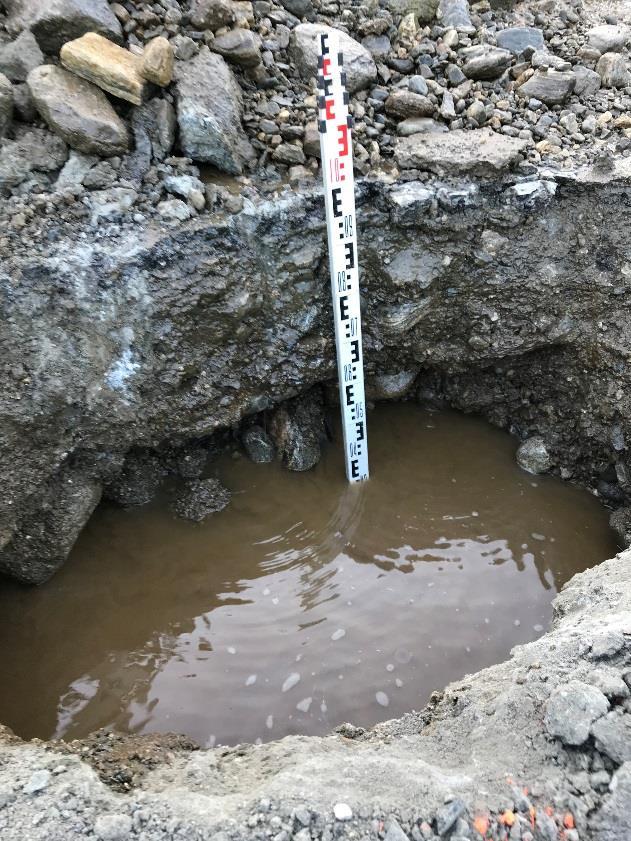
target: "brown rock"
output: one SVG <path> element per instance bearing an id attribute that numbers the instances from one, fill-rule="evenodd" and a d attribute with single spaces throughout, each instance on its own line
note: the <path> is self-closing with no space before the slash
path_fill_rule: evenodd
<path id="1" fill-rule="evenodd" d="M 148 91 L 148 84 L 142 73 L 143 59 L 120 47 L 96 33 L 88 33 L 80 38 L 64 44 L 60 52 L 61 61 L 64 67 L 115 96 L 137 105 L 141 105 Z"/>
<path id="2" fill-rule="evenodd" d="M 431 116 L 434 112 L 434 106 L 430 99 L 422 95 L 403 90 L 392 92 L 385 102 L 385 109 L 387 114 L 396 118 L 423 117 Z"/>
<path id="3" fill-rule="evenodd" d="M 151 40 L 145 48 L 142 58 L 141 72 L 144 78 L 151 82 L 162 87 L 169 85 L 172 81 L 174 66 L 174 56 L 173 49 L 168 40 L 163 37 L 158 37 Z"/>

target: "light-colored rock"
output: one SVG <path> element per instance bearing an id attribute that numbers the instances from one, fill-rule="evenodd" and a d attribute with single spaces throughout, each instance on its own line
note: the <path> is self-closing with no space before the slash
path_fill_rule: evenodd
<path id="1" fill-rule="evenodd" d="M 25 29 L 31 29 L 41 49 L 48 54 L 56 54 L 65 42 L 76 39 L 89 32 L 95 32 L 117 41 L 122 41 L 122 30 L 119 22 L 105 0 L 20 0 L 14 4 L 7 23 L 9 30 L 19 32 Z"/>
<path id="2" fill-rule="evenodd" d="M 13 82 L 21 82 L 25 81 L 30 71 L 36 67 L 44 63 L 44 57 L 34 36 L 29 30 L 25 30 L 16 40 L 0 48 L 0 72 Z"/>
<path id="3" fill-rule="evenodd" d="M 543 474 L 550 470 L 551 466 L 551 460 L 544 441 L 540 436 L 534 436 L 521 443 L 517 450 L 516 459 L 521 468 L 533 474 Z"/>
<path id="4" fill-rule="evenodd" d="M 520 160 L 527 146 L 526 141 L 498 134 L 488 129 L 450 131 L 445 134 L 430 133 L 426 134 L 415 134 L 409 137 L 398 139 L 395 148 L 395 158 L 400 168 L 428 170 L 440 174 L 468 174 L 486 177 L 492 177 L 509 168 Z"/>
<path id="5" fill-rule="evenodd" d="M 423 24 L 429 23 L 434 20 L 438 6 L 438 0 L 384 0 L 381 5 L 393 14 L 403 16 L 410 13 L 414 14 L 419 22 Z"/>
<path id="6" fill-rule="evenodd" d="M 91 221 L 94 226 L 102 219 L 110 220 L 118 218 L 129 212 L 136 201 L 138 196 L 137 192 L 130 188 L 118 187 L 91 192 L 89 195 L 89 205 L 92 211 Z"/>
<path id="7" fill-rule="evenodd" d="M 261 63 L 260 38 L 257 34 L 245 29 L 236 28 L 223 35 L 216 37 L 210 46 L 213 51 L 218 53 L 231 63 L 247 68 L 255 67 Z"/>
<path id="8" fill-rule="evenodd" d="M 605 798 L 603 804 L 590 819 L 590 832 L 596 841 L 629 841 L 631 837 L 631 811 L 628 806 L 631 801 L 631 762 L 625 762 L 614 774 L 609 788 L 609 792 Z"/>
<path id="9" fill-rule="evenodd" d="M 536 50 L 544 48 L 544 40 L 543 33 L 541 29 L 529 26 L 516 26 L 504 29 L 497 32 L 496 37 L 497 46 L 503 49 L 509 50 L 512 54 L 516 56 L 523 52 L 527 47 L 531 47 Z"/>
<path id="10" fill-rule="evenodd" d="M 474 48 L 477 51 L 469 57 L 462 68 L 463 72 L 468 78 L 476 80 L 491 80 L 497 78 L 510 66 L 513 57 L 510 50 L 488 47 L 481 50 Z"/>
<path id="11" fill-rule="evenodd" d="M 95 823 L 94 830 L 96 837 L 101 841 L 126 841 L 130 836 L 132 828 L 132 820 L 128 815 L 120 814 L 109 814 L 98 817 Z"/>
<path id="12" fill-rule="evenodd" d="M 621 711 L 617 710 L 608 713 L 594 723 L 591 730 L 597 750 L 609 756 L 615 763 L 620 764 L 631 761 L 631 714 L 620 714 Z"/>
<path id="13" fill-rule="evenodd" d="M 416 34 L 418 30 L 417 17 L 412 11 L 403 17 L 399 25 L 398 32 L 400 41 L 411 46 L 414 44 Z"/>
<path id="14" fill-rule="evenodd" d="M 7 77 L 0 73 L 0 137 L 4 136 L 12 121 L 14 104 L 13 101 L 13 91 L 11 83 Z"/>
<path id="15" fill-rule="evenodd" d="M 607 52 L 601 56 L 596 66 L 596 71 L 600 76 L 603 87 L 617 88 L 626 86 L 629 81 L 629 73 L 626 60 L 621 54 L 614 52 Z"/>
<path id="16" fill-rule="evenodd" d="M 234 23 L 235 19 L 235 11 L 234 4 L 229 0 L 193 0 L 191 8 L 190 17 L 192 25 L 197 29 L 210 29 L 214 31 L 222 27 Z"/>
<path id="17" fill-rule="evenodd" d="M 61 192 L 68 190 L 78 190 L 81 186 L 85 177 L 90 170 L 99 163 L 99 158 L 94 155 L 86 155 L 80 152 L 73 150 L 58 176 L 55 186 L 56 191 Z"/>
<path id="18" fill-rule="evenodd" d="M 254 158 L 254 152 L 243 130 L 241 122 L 243 107 L 241 90 L 225 60 L 220 56 L 203 47 L 195 58 L 176 67 L 177 99 L 177 113 L 180 132 L 180 144 L 185 154 L 195 160 L 208 162 L 231 174 L 241 174 L 245 162 Z"/>
<path id="19" fill-rule="evenodd" d="M 375 400 L 399 399 L 403 397 L 408 393 L 414 382 L 418 374 L 418 370 L 411 371 L 403 371 L 391 374 L 380 374 L 368 379 L 366 386 L 368 399 Z"/>
<path id="20" fill-rule="evenodd" d="M 420 118 L 417 117 L 404 120 L 397 125 L 397 132 L 401 137 L 405 137 L 419 133 L 445 133 L 450 130 L 445 124 L 429 118 Z"/>
<path id="21" fill-rule="evenodd" d="M 590 96 L 597 92 L 601 86 L 601 80 L 600 75 L 593 70 L 580 65 L 576 65 L 573 70 L 576 80 L 574 92 L 577 96 Z"/>
<path id="22" fill-rule="evenodd" d="M 547 703 L 544 723 L 549 734 L 559 739 L 565 744 L 575 746 L 581 745 L 588 739 L 593 722 L 606 714 L 609 708 L 609 703 L 601 691 L 595 687 L 575 680 L 573 680 L 559 686 L 551 695 Z"/>
<path id="23" fill-rule="evenodd" d="M 143 62 L 142 58 L 122 48 L 105 38 L 95 33 L 88 33 L 80 38 L 65 44 L 60 53 L 62 65 L 67 69 L 115 96 L 137 105 L 142 104 L 148 92 L 148 84 L 142 73 Z"/>
<path id="24" fill-rule="evenodd" d="M 571 72 L 562 72 L 554 70 L 539 70 L 517 89 L 519 94 L 527 99 L 533 98 L 550 105 L 562 104 L 573 91 L 576 83 L 576 76 Z"/>
<path id="25" fill-rule="evenodd" d="M 620 52 L 628 42 L 630 37 L 630 30 L 625 26 L 604 24 L 591 29 L 587 32 L 589 47 L 595 50 L 602 55 L 608 52 Z"/>
<path id="26" fill-rule="evenodd" d="M 86 81 L 60 68 L 48 64 L 32 70 L 27 80 L 35 104 L 40 114 L 54 132 L 63 138 L 69 146 L 87 154 L 96 154 L 107 157 L 125 152 L 129 144 L 126 126 L 114 110 L 103 92 Z"/>
<path id="27" fill-rule="evenodd" d="M 472 32 L 474 29 L 470 16 L 468 0 L 439 0 L 437 15 L 441 25 L 446 28 L 451 28 L 465 32 Z"/>
<path id="28" fill-rule="evenodd" d="M 289 56 L 303 79 L 307 81 L 313 80 L 317 71 L 319 48 L 319 36 L 333 31 L 330 27 L 320 24 L 305 23 L 296 26 L 291 35 L 289 49 Z M 340 31 L 335 30 L 339 38 L 339 46 L 344 56 L 344 68 L 347 78 L 347 87 L 350 92 L 355 92 L 368 86 L 377 77 L 377 70 L 374 59 L 367 49 L 348 35 Z"/>
<path id="29" fill-rule="evenodd" d="M 158 37 L 151 40 L 147 45 L 144 50 L 142 58 L 140 71 L 143 77 L 149 81 L 159 86 L 164 87 L 169 85 L 172 81 L 174 68 L 174 55 L 172 46 L 166 38 L 162 37 Z"/>

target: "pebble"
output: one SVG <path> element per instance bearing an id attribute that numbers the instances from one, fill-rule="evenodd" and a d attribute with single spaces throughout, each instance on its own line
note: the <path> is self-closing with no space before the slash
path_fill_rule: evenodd
<path id="1" fill-rule="evenodd" d="M 352 819 L 353 815 L 352 811 L 349 805 L 345 803 L 338 803 L 334 805 L 333 812 L 336 820 L 341 821 L 348 821 Z"/>
<path id="2" fill-rule="evenodd" d="M 23 790 L 26 794 L 36 794 L 46 789 L 50 784 L 52 776 L 50 771 L 46 769 L 41 769 L 33 773 L 28 782 L 24 785 Z"/>

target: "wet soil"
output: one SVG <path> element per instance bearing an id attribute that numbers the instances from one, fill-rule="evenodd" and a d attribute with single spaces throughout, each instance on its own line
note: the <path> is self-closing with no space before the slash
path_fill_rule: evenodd
<path id="1" fill-rule="evenodd" d="M 521 471 L 514 462 L 515 440 L 480 420 L 451 413 L 429 413 L 411 404 L 380 406 L 370 417 L 371 481 L 363 486 L 349 488 L 344 479 L 339 447 L 332 444 L 315 470 L 293 475 L 277 464 L 260 465 L 226 454 L 211 468 L 234 493 L 230 507 L 198 526 L 172 519 L 165 497 L 149 507 L 126 511 L 102 505 L 80 538 L 67 565 L 45 586 L 34 591 L 5 581 L 0 586 L 0 719 L 23 737 L 79 739 L 102 726 L 133 733 L 182 732 L 202 745 L 265 741 L 293 733 L 324 734 L 345 720 L 364 727 L 423 706 L 435 688 L 506 657 L 513 645 L 539 637 L 550 619 L 552 597 L 573 574 L 612 555 L 617 549 L 605 510 L 586 492 L 549 477 L 535 477 Z"/>

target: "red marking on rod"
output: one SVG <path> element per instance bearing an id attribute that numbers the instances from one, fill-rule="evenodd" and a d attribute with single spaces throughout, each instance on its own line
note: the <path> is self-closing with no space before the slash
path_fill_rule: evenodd
<path id="1" fill-rule="evenodd" d="M 348 129 L 346 125 L 338 125 L 338 141 L 339 153 L 341 157 L 348 155 L 349 150 L 349 146 Z"/>
<path id="2" fill-rule="evenodd" d="M 335 120 L 335 115 L 333 109 L 335 104 L 334 100 L 326 100 L 325 105 L 325 118 L 328 120 Z"/>

